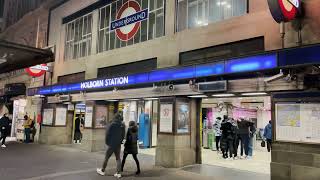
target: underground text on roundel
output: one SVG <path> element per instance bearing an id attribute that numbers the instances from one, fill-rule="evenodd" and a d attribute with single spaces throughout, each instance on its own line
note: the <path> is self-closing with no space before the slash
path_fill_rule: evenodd
<path id="1" fill-rule="evenodd" d="M 131 15 L 115 21 L 111 22 L 111 30 L 119 29 L 119 28 L 135 23 L 142 21 L 148 18 L 148 9 L 146 9 Z"/>
<path id="2" fill-rule="evenodd" d="M 107 79 L 97 80 L 90 81 L 84 82 L 81 83 L 81 89 L 85 89 L 100 88 L 112 87 L 114 86 L 125 85 L 129 83 L 129 77 L 127 76 L 123 76 L 125 77 L 119 77 Z"/>

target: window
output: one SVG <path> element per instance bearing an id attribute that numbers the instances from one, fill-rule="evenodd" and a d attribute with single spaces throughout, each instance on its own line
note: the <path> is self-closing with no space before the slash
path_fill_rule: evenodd
<path id="1" fill-rule="evenodd" d="M 99 10 L 99 17 L 98 47 L 97 49 L 98 53 L 101 52 L 123 47 L 154 39 L 160 37 L 164 35 L 164 6 L 165 0 L 135 0 L 140 6 L 142 10 L 148 9 L 148 13 L 149 17 L 141 22 L 140 27 L 136 34 L 132 38 L 125 41 L 119 39 L 114 29 L 112 31 L 110 26 L 111 22 L 115 21 L 118 11 L 124 3 L 128 2 L 126 1 L 119 0 L 114 2 L 107 5 Z M 132 25 L 126 25 L 131 27 Z"/>
<path id="2" fill-rule="evenodd" d="M 3 16 L 4 10 L 4 0 L 0 0 L 0 18 L 4 17 Z"/>
<path id="3" fill-rule="evenodd" d="M 180 65 L 189 65 L 207 63 L 218 61 L 225 59 L 242 56 L 254 53 L 264 52 L 265 51 L 264 44 L 264 37 L 258 37 L 256 38 L 248 39 L 240 41 L 205 48 L 191 51 L 185 52 L 180 53 Z"/>
<path id="4" fill-rule="evenodd" d="M 58 84 L 65 84 L 78 82 L 86 80 L 85 79 L 85 72 L 81 72 L 73 74 L 72 74 L 61 76 L 58 77 Z"/>
<path id="5" fill-rule="evenodd" d="M 246 14 L 247 10 L 247 6 L 248 0 L 177 0 L 178 5 L 177 24 L 177 31 L 181 31 L 185 29 L 188 29 L 196 27 L 205 26 L 211 23 L 217 22 L 236 16 L 240 16 Z"/>
<path id="6" fill-rule="evenodd" d="M 98 78 L 107 78 L 121 76 L 125 75 L 138 73 L 151 71 L 156 69 L 157 67 L 157 59 L 155 58 L 151 59 L 149 59 L 135 62 L 124 64 L 109 67 L 99 68 L 98 71 Z"/>
<path id="7" fill-rule="evenodd" d="M 92 30 L 92 15 L 91 13 L 76 19 L 66 24 L 65 55 L 65 60 L 71 59 L 75 59 L 87 56 L 91 54 Z"/>

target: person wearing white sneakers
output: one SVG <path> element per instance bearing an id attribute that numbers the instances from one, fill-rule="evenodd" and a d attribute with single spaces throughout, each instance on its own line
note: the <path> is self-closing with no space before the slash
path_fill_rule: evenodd
<path id="1" fill-rule="evenodd" d="M 9 123 L 10 125 L 9 117 L 8 119 L 6 112 L 0 120 L 0 128 L 1 136 L 0 141 L 2 140 L 1 148 L 6 148 L 5 141 L 6 141 L 6 137 L 8 136 L 9 129 L 10 127 Z"/>
<path id="2" fill-rule="evenodd" d="M 104 162 L 102 168 L 97 168 L 97 173 L 100 175 L 105 176 L 105 170 L 107 166 L 109 158 L 115 153 L 117 165 L 117 171 L 115 175 L 114 173 L 114 177 L 121 178 L 121 173 L 120 175 L 121 169 L 121 158 L 120 160 L 121 145 L 124 139 L 125 135 L 125 126 L 123 122 L 123 117 L 122 112 L 118 112 L 115 116 L 113 121 L 106 129 L 106 142 L 107 148 Z"/>

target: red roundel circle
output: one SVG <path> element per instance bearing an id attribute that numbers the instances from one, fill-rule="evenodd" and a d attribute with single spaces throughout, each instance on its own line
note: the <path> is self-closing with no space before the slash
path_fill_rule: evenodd
<path id="1" fill-rule="evenodd" d="M 279 5 L 283 15 L 286 20 L 289 21 L 293 20 L 296 16 L 298 12 L 297 8 L 292 5 L 288 0 L 278 0 Z"/>
<path id="2" fill-rule="evenodd" d="M 137 22 L 137 23 L 127 25 L 118 29 L 116 29 L 116 34 L 119 39 L 123 41 L 127 41 L 133 38 L 138 31 L 140 27 L 141 22 Z M 141 8 L 138 2 L 131 0 L 122 5 L 122 6 L 119 10 L 116 17 L 117 17 L 117 19 L 125 18 L 126 17 L 137 12 L 141 11 Z"/>
<path id="3" fill-rule="evenodd" d="M 35 77 L 39 77 L 45 74 L 46 70 L 37 69 L 30 67 L 31 68 L 26 68 L 25 70 L 30 76 Z M 45 64 L 41 64 L 41 66 L 48 66 Z"/>

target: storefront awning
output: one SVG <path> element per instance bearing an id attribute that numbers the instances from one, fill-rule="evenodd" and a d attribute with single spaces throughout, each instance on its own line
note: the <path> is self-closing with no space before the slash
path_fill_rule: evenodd
<path id="1" fill-rule="evenodd" d="M 50 62 L 54 61 L 53 54 L 50 50 L 46 50 L 27 46 L 10 42 L 2 40 L 0 40 L 0 74 L 12 71 L 29 67 L 36 65 Z"/>

